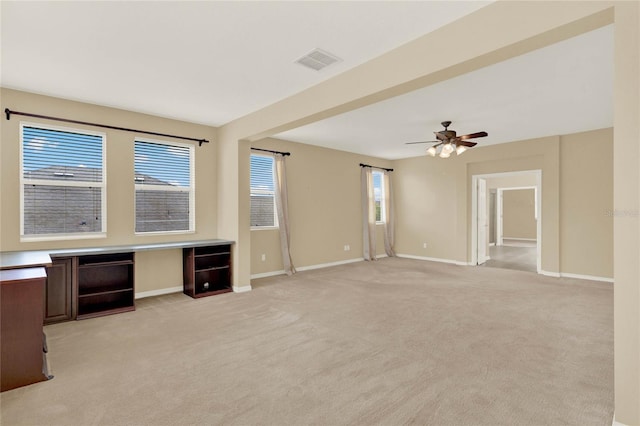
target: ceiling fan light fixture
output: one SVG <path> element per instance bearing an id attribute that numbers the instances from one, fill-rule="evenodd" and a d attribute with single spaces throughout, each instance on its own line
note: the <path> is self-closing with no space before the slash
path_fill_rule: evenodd
<path id="1" fill-rule="evenodd" d="M 434 146 L 432 146 L 428 149 L 427 150 L 427 155 L 434 157 L 436 156 L 437 150 Z"/>
<path id="2" fill-rule="evenodd" d="M 462 145 L 458 145 L 456 148 L 456 151 L 457 155 L 460 155 L 466 151 L 467 149 L 466 147 Z"/>
<path id="3" fill-rule="evenodd" d="M 452 144 L 450 143 L 445 143 L 442 148 L 442 152 L 444 152 L 448 154 L 451 154 L 454 150 L 454 148 Z"/>
<path id="4" fill-rule="evenodd" d="M 444 150 L 444 149 L 440 152 L 439 157 L 442 158 L 448 158 L 450 157 L 450 153 Z"/>

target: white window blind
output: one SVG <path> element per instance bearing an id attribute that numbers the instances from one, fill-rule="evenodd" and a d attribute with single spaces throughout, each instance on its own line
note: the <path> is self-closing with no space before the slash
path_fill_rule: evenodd
<path id="1" fill-rule="evenodd" d="M 250 210 L 250 215 L 251 227 L 273 227 L 278 226 L 275 199 L 274 172 L 274 161 L 273 157 L 260 155 L 251 155 L 250 170 L 250 195 L 251 199 Z"/>
<path id="2" fill-rule="evenodd" d="M 373 171 L 374 195 L 376 211 L 376 222 L 385 222 L 384 203 L 384 173 L 377 171 Z"/>
<path id="3" fill-rule="evenodd" d="M 94 236 L 105 232 L 106 228 L 105 206 L 106 206 L 104 169 L 105 165 L 105 134 L 70 129 L 21 123 L 21 239 L 61 239 Z"/>
<path id="4" fill-rule="evenodd" d="M 194 198 L 193 157 L 194 149 L 193 145 L 174 144 L 152 141 L 136 140 L 134 149 L 135 153 L 135 181 L 136 215 L 135 231 L 139 233 L 156 232 L 194 231 Z"/>

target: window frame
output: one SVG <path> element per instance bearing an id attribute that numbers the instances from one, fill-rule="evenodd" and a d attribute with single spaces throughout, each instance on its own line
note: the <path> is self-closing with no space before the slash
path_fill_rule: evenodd
<path id="1" fill-rule="evenodd" d="M 139 137 L 135 137 L 133 142 L 133 174 L 134 188 L 133 211 L 134 209 L 133 219 L 134 235 L 139 236 L 167 235 L 184 234 L 192 234 L 196 232 L 195 213 L 195 189 L 196 185 L 195 178 L 195 146 L 192 144 L 169 141 L 165 141 Z M 188 190 L 184 190 L 179 187 L 166 186 L 160 185 L 148 185 L 136 183 L 136 177 L 135 166 L 136 164 L 135 151 L 136 142 L 156 144 L 184 148 L 188 148 L 189 152 L 189 174 L 190 184 Z M 187 192 L 189 193 L 189 230 L 154 231 L 136 231 L 137 213 L 137 193 L 138 189 L 145 190 Z"/>
<path id="2" fill-rule="evenodd" d="M 250 177 L 249 181 L 250 191 L 250 202 L 249 206 L 250 214 L 250 230 L 274 230 L 279 229 L 279 225 L 276 202 L 275 181 L 275 158 L 271 155 L 255 153 L 250 153 L 250 163 L 249 167 Z M 257 194 L 261 192 L 269 194 L 272 192 L 273 198 L 273 207 L 274 225 L 266 226 L 255 225 L 251 225 L 251 197 L 254 193 Z M 261 157 L 270 159 L 272 162 L 272 180 L 274 187 L 274 191 L 267 191 L 265 190 L 254 192 L 251 186 L 251 157 Z"/>
<path id="3" fill-rule="evenodd" d="M 382 225 L 386 223 L 386 215 L 385 202 L 386 198 L 385 189 L 385 176 L 384 172 L 376 170 L 372 170 L 372 180 L 374 183 L 374 207 L 376 202 L 375 191 L 376 187 L 375 186 L 375 175 L 380 175 L 380 190 L 381 194 L 380 199 L 380 220 L 376 220 L 376 225 Z"/>
<path id="4" fill-rule="evenodd" d="M 106 156 L 107 138 L 106 133 L 82 129 L 72 128 L 24 121 L 20 121 L 19 173 L 19 178 L 20 190 L 19 194 L 20 212 L 20 242 L 32 242 L 89 239 L 106 238 L 107 234 L 107 167 Z M 58 131 L 83 135 L 98 136 L 102 139 L 101 151 L 102 159 L 101 182 L 65 181 L 61 180 L 33 179 L 25 178 L 24 165 L 24 127 L 31 127 L 44 130 Z M 55 234 L 31 234 L 25 235 L 24 231 L 25 225 L 25 211 L 24 198 L 25 194 L 24 187 L 29 184 L 44 186 L 58 186 L 87 188 L 94 187 L 99 187 L 101 191 L 101 231 L 95 232 L 70 232 Z"/>

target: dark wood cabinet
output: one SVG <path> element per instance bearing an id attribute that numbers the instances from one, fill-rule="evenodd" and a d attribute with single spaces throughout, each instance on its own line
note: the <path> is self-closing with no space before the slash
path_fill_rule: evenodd
<path id="1" fill-rule="evenodd" d="M 52 265 L 46 268 L 47 276 L 44 298 L 44 324 L 47 324 L 74 319 L 73 308 L 73 290 L 72 286 L 73 268 L 73 258 L 52 258 Z"/>
<path id="2" fill-rule="evenodd" d="M 2 342 L 0 362 L 0 390 L 4 391 L 49 379 L 47 371 L 46 356 L 44 352 L 45 338 L 43 331 L 43 297 L 46 278 L 45 267 L 1 270 L 0 273 L 0 299 L 1 303 L 0 318 L 0 338 Z"/>
<path id="3" fill-rule="evenodd" d="M 77 261 L 77 290 L 78 296 L 77 319 L 81 319 L 129 311 L 135 310 L 134 277 L 134 253 L 113 253 L 109 254 L 78 256 Z"/>
<path id="4" fill-rule="evenodd" d="M 183 290 L 185 294 L 195 298 L 228 292 L 232 292 L 231 257 L 231 244 L 223 244 L 221 245 L 207 246 L 187 248 L 183 249 L 183 261 L 184 273 Z"/>

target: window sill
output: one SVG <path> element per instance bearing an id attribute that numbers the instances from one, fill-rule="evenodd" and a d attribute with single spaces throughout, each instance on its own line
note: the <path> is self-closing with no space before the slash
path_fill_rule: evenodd
<path id="1" fill-rule="evenodd" d="M 158 231 L 138 232 L 134 232 L 135 236 L 148 236 L 169 235 L 179 235 L 194 234 L 195 230 L 181 230 L 177 231 Z"/>
<path id="2" fill-rule="evenodd" d="M 101 239 L 107 237 L 106 233 L 82 233 L 78 234 L 43 235 L 25 236 L 20 236 L 20 242 L 33 242 L 56 241 L 72 240 L 89 239 Z"/>
<path id="3" fill-rule="evenodd" d="M 250 230 L 253 231 L 274 230 L 279 230 L 279 226 L 268 226 L 270 227 L 265 226 L 262 226 L 258 227 L 250 227 Z"/>

